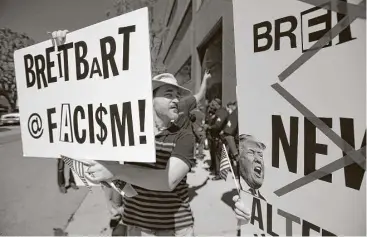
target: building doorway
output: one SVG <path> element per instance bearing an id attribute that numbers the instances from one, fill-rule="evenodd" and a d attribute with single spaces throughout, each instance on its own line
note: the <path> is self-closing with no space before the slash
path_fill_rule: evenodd
<path id="1" fill-rule="evenodd" d="M 206 69 L 210 70 L 212 77 L 208 85 L 206 96 L 206 100 L 210 101 L 215 98 L 218 98 L 222 100 L 222 75 L 223 67 L 222 58 L 223 46 L 222 23 L 220 20 L 213 28 L 209 33 L 206 39 L 203 44 L 198 47 L 198 53 L 201 65 L 201 79 Z"/>

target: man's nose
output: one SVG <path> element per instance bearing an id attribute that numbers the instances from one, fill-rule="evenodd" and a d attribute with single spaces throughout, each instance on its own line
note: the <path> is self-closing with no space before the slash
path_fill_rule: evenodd
<path id="1" fill-rule="evenodd" d="M 260 164 L 262 163 L 262 158 L 259 154 L 256 154 L 254 155 L 255 161 L 256 162 Z"/>
<path id="2" fill-rule="evenodd" d="M 177 97 L 176 97 L 171 101 L 174 103 L 178 103 L 179 102 L 179 98 Z"/>

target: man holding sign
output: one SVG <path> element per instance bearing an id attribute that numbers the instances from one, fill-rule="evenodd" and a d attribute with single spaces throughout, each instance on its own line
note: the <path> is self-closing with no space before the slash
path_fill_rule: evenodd
<path id="1" fill-rule="evenodd" d="M 183 87 L 179 86 L 176 79 L 172 74 L 164 73 L 153 78 L 153 102 L 155 127 L 154 127 L 156 142 L 156 163 L 131 163 L 123 165 L 113 161 L 105 161 L 93 162 L 85 175 L 91 182 L 98 183 L 102 181 L 122 180 L 133 185 L 138 194 L 137 196 L 124 198 L 123 223 L 128 225 L 127 236 L 151 235 L 164 236 L 194 236 L 193 226 L 194 221 L 189 202 L 187 178 L 186 176 L 192 166 L 191 160 L 194 156 L 195 138 L 191 128 L 182 128 L 181 124 L 173 123 L 179 119 L 179 110 L 185 112 L 196 105 L 198 95 L 192 96 L 190 91 Z M 57 38 L 58 42 L 65 42 L 66 31 L 53 32 L 53 37 Z M 179 98 L 191 98 L 192 103 L 180 103 Z M 210 78 L 211 74 L 207 73 L 206 79 Z"/>
<path id="2" fill-rule="evenodd" d="M 87 172 L 87 178 L 92 182 L 97 182 L 115 179 L 120 179 L 132 184 L 138 193 L 135 197 L 125 199 L 123 222 L 128 225 L 128 236 L 136 236 L 144 234 L 161 236 L 163 235 L 170 236 L 174 235 L 187 236 L 194 236 L 193 227 L 194 221 L 189 203 L 188 190 L 188 185 L 186 182 L 186 176 L 191 168 L 191 164 L 190 160 L 194 155 L 194 149 L 195 139 L 191 129 L 181 129 L 173 123 L 178 117 L 178 105 L 180 96 L 191 93 L 188 90 L 178 85 L 176 80 L 173 75 L 167 73 L 156 76 L 153 80 L 153 102 L 154 110 L 156 142 L 156 148 L 157 162 L 154 164 L 143 164 L 139 163 L 119 165 L 114 162 L 110 162 L 102 161 L 91 166 Z"/>

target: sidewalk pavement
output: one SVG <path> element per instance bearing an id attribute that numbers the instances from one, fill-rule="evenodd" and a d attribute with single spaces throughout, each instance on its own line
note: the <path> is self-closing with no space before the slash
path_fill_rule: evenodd
<path id="1" fill-rule="evenodd" d="M 22 138 L 20 136 L 21 131 L 19 126 L 1 126 L 0 129 L 0 146 L 1 146 L 7 143 L 16 141 Z"/>
<path id="2" fill-rule="evenodd" d="M 11 135 L 20 134 L 20 126 L 0 126 L 0 137 L 3 137 Z"/>
<path id="3" fill-rule="evenodd" d="M 210 160 L 209 152 L 205 150 L 206 158 L 202 161 L 199 160 L 197 165 L 188 176 L 188 182 L 190 186 L 190 194 L 191 200 L 190 204 L 195 218 L 195 234 L 198 236 L 206 235 L 227 236 L 236 236 L 236 220 L 232 209 L 233 203 L 232 198 L 236 193 L 234 180 L 230 173 L 226 181 L 222 180 L 216 181 L 208 180 L 205 185 L 205 182 L 209 176 L 209 172 L 204 169 L 208 167 L 206 161 Z M 79 208 L 74 214 L 66 228 L 65 232 L 69 235 L 110 235 L 111 231 L 108 226 L 109 222 L 109 214 L 107 209 L 107 205 L 103 191 L 100 187 L 93 187 L 93 193 L 89 193 Z"/>

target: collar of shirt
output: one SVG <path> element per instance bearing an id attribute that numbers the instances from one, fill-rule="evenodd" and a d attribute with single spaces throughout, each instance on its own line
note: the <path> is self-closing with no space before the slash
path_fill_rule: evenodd
<path id="1" fill-rule="evenodd" d="M 256 197 L 260 197 L 259 195 L 259 191 L 249 187 L 249 186 L 241 176 L 240 178 L 240 189 L 243 191 L 247 192 L 251 192 L 252 194 L 253 195 Z M 253 193 L 254 190 L 255 194 L 255 195 Z M 253 191 L 250 190 L 252 189 Z"/>
<path id="2" fill-rule="evenodd" d="M 162 136 L 170 134 L 174 134 L 178 132 L 180 130 L 179 128 L 174 121 L 171 121 L 169 126 L 167 127 L 158 128 L 156 125 L 154 128 L 155 137 Z"/>

